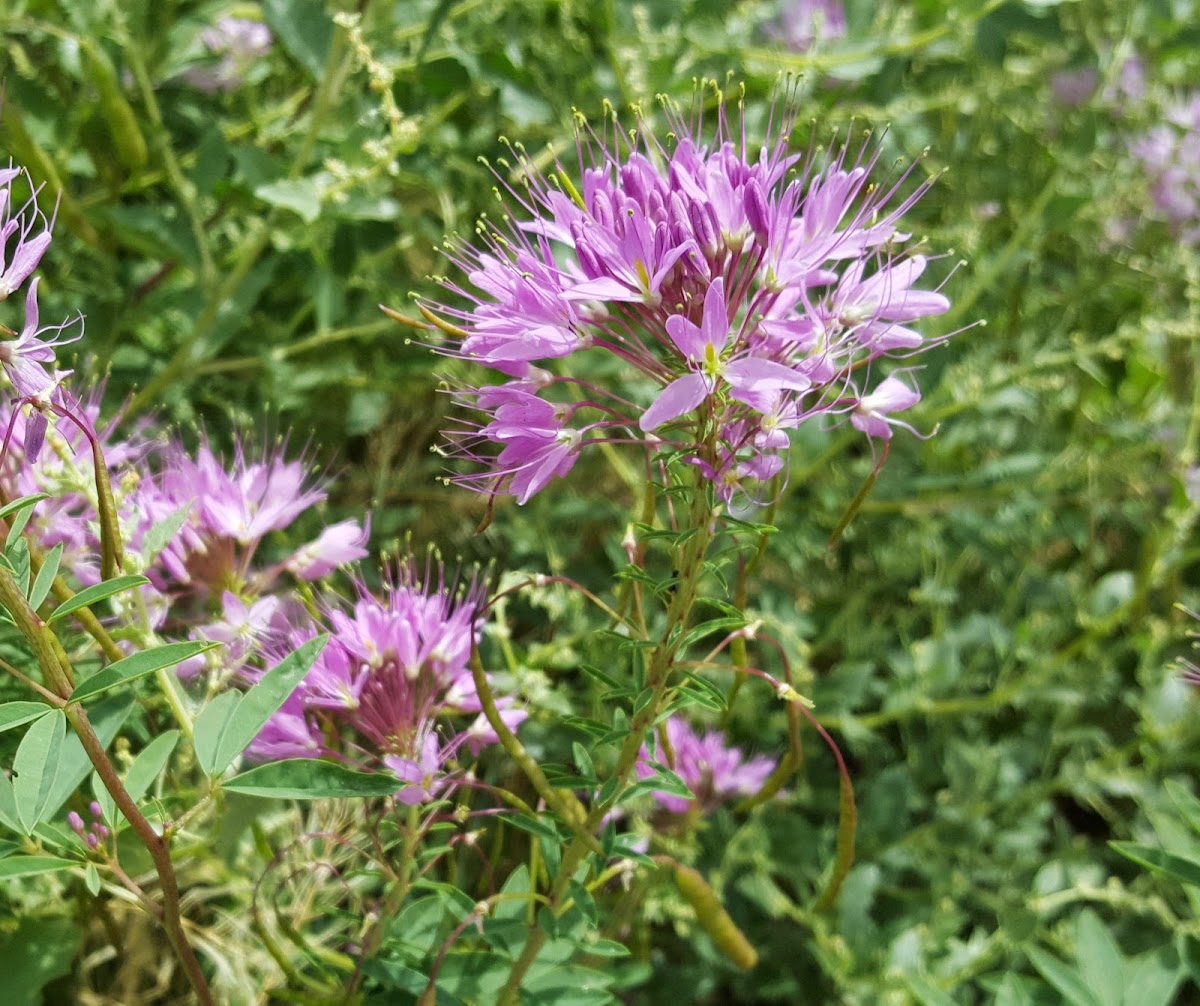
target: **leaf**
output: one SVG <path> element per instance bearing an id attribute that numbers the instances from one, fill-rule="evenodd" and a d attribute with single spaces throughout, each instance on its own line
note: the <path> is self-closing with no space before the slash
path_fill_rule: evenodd
<path id="1" fill-rule="evenodd" d="M 254 189 L 255 195 L 272 206 L 290 210 L 299 215 L 304 222 L 310 224 L 316 221 L 320 215 L 322 202 L 323 188 L 312 179 L 283 179 L 259 186 Z"/>
<path id="2" fill-rule="evenodd" d="M 59 769 L 60 755 L 66 728 L 66 716 L 61 710 L 52 710 L 32 724 L 19 745 L 13 761 L 13 785 L 17 814 L 25 834 L 30 834 L 44 813 Z"/>
<path id="3" fill-rule="evenodd" d="M 265 763 L 233 777 L 222 784 L 224 789 L 249 795 L 285 799 L 351 798 L 394 795 L 403 785 L 396 777 L 389 774 L 361 772 L 332 761 L 298 758 Z"/>
<path id="4" fill-rule="evenodd" d="M 59 871 L 79 866 L 79 861 L 49 856 L 15 855 L 0 860 L 0 880 L 4 880 Z"/>
<path id="5" fill-rule="evenodd" d="M 13 783 L 7 774 L 0 770 L 0 822 L 14 832 L 21 832 L 21 827 L 18 821 Z"/>
<path id="6" fill-rule="evenodd" d="M 26 508 L 30 508 L 42 500 L 49 498 L 48 494 L 41 493 L 24 496 L 12 501 L 0 508 L 0 518 L 6 518 L 11 514 Z"/>
<path id="7" fill-rule="evenodd" d="M 1100 1006 L 1078 973 L 1056 957 L 1036 947 L 1031 946 L 1024 949 L 1030 961 L 1041 975 L 1074 1006 Z"/>
<path id="8" fill-rule="evenodd" d="M 174 749 L 180 734 L 179 730 L 170 730 L 158 736 L 139 753 L 127 770 L 123 781 L 126 791 L 135 803 L 143 797 L 146 791 L 159 775 Z M 101 805 L 104 818 L 110 825 L 117 821 L 115 801 L 108 792 L 98 774 L 92 773 L 92 788 L 96 799 Z"/>
<path id="9" fill-rule="evenodd" d="M 147 566 L 154 561 L 166 546 L 178 533 L 191 510 L 192 503 L 190 502 L 152 525 L 146 532 L 142 540 L 141 558 Z"/>
<path id="10" fill-rule="evenodd" d="M 1174 1001 L 1176 990 L 1185 977 L 1185 969 L 1172 947 L 1159 950 L 1147 952 L 1129 961 L 1126 969 L 1124 1002 L 1141 1006 L 1169 1006 Z"/>
<path id="11" fill-rule="evenodd" d="M 922 1006 L 956 1006 L 953 998 L 939 988 L 919 976 L 906 974 L 904 978 L 913 994 Z"/>
<path id="12" fill-rule="evenodd" d="M 57 780 L 42 815 L 43 819 L 51 819 L 94 767 L 77 736 L 72 732 L 67 737 L 62 749 Z M 88 715 L 94 730 L 102 746 L 107 748 L 135 705 L 133 697 L 127 694 L 117 694 L 102 699 L 90 708 Z"/>
<path id="13" fill-rule="evenodd" d="M 744 627 L 747 623 L 746 617 L 741 616 L 718 618 L 699 624 L 687 632 L 680 643 L 680 650 L 686 650 L 701 639 L 716 632 L 726 632 L 735 631 Z"/>
<path id="14" fill-rule="evenodd" d="M 205 706 L 194 722 L 193 743 L 198 763 L 203 771 L 211 777 L 216 774 L 214 769 L 216 762 L 218 745 L 236 709 L 241 695 L 235 691 L 227 691 L 218 694 Z"/>
<path id="15" fill-rule="evenodd" d="M 5 551 L 10 554 L 20 540 L 21 536 L 33 512 L 33 505 L 19 509 L 10 521 L 5 544 Z"/>
<path id="16" fill-rule="evenodd" d="M 307 673 L 326 645 L 329 636 L 321 635 L 305 643 L 265 674 L 254 687 L 242 694 L 226 720 L 217 738 L 210 775 L 217 775 L 224 771 L 233 761 L 255 738 L 269 719 L 284 703 Z"/>
<path id="17" fill-rule="evenodd" d="M 1087 985 L 1097 1000 L 1105 1006 L 1121 1006 L 1125 980 L 1122 957 L 1119 948 L 1106 927 L 1093 910 L 1084 908 L 1077 917 L 1075 931 L 1075 953 L 1077 964 Z"/>
<path id="18" fill-rule="evenodd" d="M 29 592 L 31 569 L 30 557 L 28 543 L 21 537 L 12 542 L 6 554 L 10 567 L 13 571 L 13 577 L 22 595 L 27 597 Z"/>
<path id="19" fill-rule="evenodd" d="M 129 575 L 114 578 L 86 588 L 58 606 L 46 621 L 52 623 L 68 614 L 136 586 L 149 583 L 148 578 L 140 575 Z"/>
<path id="20" fill-rule="evenodd" d="M 28 599 L 31 608 L 35 610 L 43 603 L 48 595 L 59 569 L 64 548 L 64 544 L 60 542 L 47 554 L 31 588 Z"/>
<path id="21" fill-rule="evenodd" d="M 1168 796 L 1193 829 L 1200 832 L 1200 801 L 1182 785 L 1175 780 L 1168 780 L 1165 785 Z"/>
<path id="22" fill-rule="evenodd" d="M 1113 841 L 1108 843 L 1113 850 L 1144 867 L 1168 873 L 1184 883 L 1200 887 L 1200 862 L 1170 853 L 1156 847 L 1121 841 Z"/>
<path id="23" fill-rule="evenodd" d="M 158 778 L 174 749 L 180 734 L 179 730 L 170 730 L 157 737 L 138 754 L 126 773 L 124 784 L 129 796 L 135 801 L 140 800 L 153 782 Z"/>
<path id="24" fill-rule="evenodd" d="M 323 75 L 334 32 L 334 26 L 321 0 L 265 0 L 262 4 L 262 18 L 289 54 L 303 66 L 314 80 L 319 80 Z"/>
<path id="25" fill-rule="evenodd" d="M 6 731 L 38 718 L 50 711 L 52 707 L 40 702 L 26 701 L 14 701 L 0 705 L 0 732 Z"/>
<path id="26" fill-rule="evenodd" d="M 101 887 L 101 879 L 94 863 L 88 861 L 85 871 L 85 884 L 89 892 L 95 897 L 99 894 Z"/>
<path id="27" fill-rule="evenodd" d="M 73 962 L 82 941 L 82 934 L 72 919 L 57 915 L 45 916 L 25 915 L 5 931 L 0 941 L 0 972 L 3 976 L 4 1006 L 39 1006 L 43 1002 L 59 1001 L 59 996 L 43 995 L 43 988 L 52 981 L 71 972 Z"/>
<path id="28" fill-rule="evenodd" d="M 72 703 L 81 702 L 116 687 L 165 668 L 173 666 L 187 659 L 214 648 L 217 644 L 205 642 L 179 642 L 136 653 L 112 663 L 76 687 L 68 701 Z"/>

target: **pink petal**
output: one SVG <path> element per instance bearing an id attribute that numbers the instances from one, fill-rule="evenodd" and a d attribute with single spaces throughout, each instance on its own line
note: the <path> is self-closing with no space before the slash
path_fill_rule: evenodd
<path id="1" fill-rule="evenodd" d="M 666 423 L 697 408 L 708 397 L 709 389 L 702 374 L 688 374 L 674 381 L 662 390 L 657 399 L 646 410 L 638 423 L 643 432 L 649 432 Z"/>

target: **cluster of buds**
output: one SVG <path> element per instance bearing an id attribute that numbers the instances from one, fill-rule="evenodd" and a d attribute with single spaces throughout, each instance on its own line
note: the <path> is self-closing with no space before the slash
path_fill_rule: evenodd
<path id="1" fill-rule="evenodd" d="M 90 825 L 86 825 L 81 815 L 75 811 L 68 812 L 67 822 L 71 830 L 76 833 L 89 849 L 96 852 L 111 836 L 110 830 L 103 820 L 103 813 L 100 804 L 96 801 L 92 801 L 89 806 L 89 812 L 92 819 Z"/>

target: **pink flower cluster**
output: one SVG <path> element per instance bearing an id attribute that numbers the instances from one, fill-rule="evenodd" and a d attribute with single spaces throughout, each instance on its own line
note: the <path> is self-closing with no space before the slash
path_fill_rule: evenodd
<path id="1" fill-rule="evenodd" d="M 478 632 L 479 613 L 484 593 L 479 580 L 459 585 L 445 582 L 442 567 L 429 565 L 420 576 L 410 556 L 387 581 L 382 600 L 359 583 L 358 598 L 351 609 L 331 608 L 319 624 L 307 619 L 276 642 L 281 657 L 321 631 L 330 633 L 330 641 L 288 702 L 272 717 L 247 753 L 257 759 L 334 756 L 370 767 L 386 766 L 407 784 L 398 795 L 399 801 L 412 804 L 435 798 L 452 782 L 454 758 L 464 745 L 473 755 L 498 739 L 483 715 L 469 665 Z M 501 699 L 503 721 L 513 730 L 528 714 Z M 465 713 L 475 717 L 464 729 L 452 725 Z"/>
<path id="2" fill-rule="evenodd" d="M 758 792 L 776 767 L 777 761 L 765 756 L 747 757 L 741 750 L 729 744 L 723 732 L 719 730 L 698 733 L 687 721 L 672 715 L 665 724 L 671 755 L 660 749 L 656 761 L 665 764 L 688 785 L 695 798 L 691 801 L 672 793 L 656 791 L 653 796 L 665 810 L 681 816 L 694 806 L 706 812 L 727 801 L 752 796 Z M 643 745 L 636 768 L 639 778 L 647 779 L 655 776 L 648 750 Z"/>
<path id="3" fill-rule="evenodd" d="M 1183 243 L 1189 245 L 1200 245 L 1200 92 L 1196 92 L 1168 108 L 1162 122 L 1137 138 L 1132 145 L 1132 153 L 1140 163 L 1148 179 L 1152 198 L 1156 209 Z"/>
<path id="4" fill-rule="evenodd" d="M 896 414 L 919 401 L 919 392 L 899 371 L 880 373 L 884 359 L 908 360 L 932 344 L 912 326 L 949 308 L 946 296 L 918 286 L 929 260 L 910 247 L 899 223 L 930 183 L 906 186 L 909 171 L 885 181 L 871 180 L 880 152 L 867 141 L 831 154 L 790 152 L 789 139 L 798 112 L 789 93 L 773 109 L 765 145 L 752 149 L 743 122 L 732 122 L 725 98 L 708 114 L 698 94 L 690 117 L 665 104 L 669 141 L 658 140 L 648 119 L 638 113 L 631 133 L 613 112 L 604 136 L 582 126 L 578 134 L 578 189 L 563 164 L 544 174 L 519 147 L 513 151 L 523 182 L 507 189 L 516 208 L 499 223 L 481 222 L 477 246 L 452 241 L 447 255 L 467 276 L 467 285 L 443 281 L 463 306 L 422 303 L 423 313 L 446 336 L 439 351 L 491 368 L 508 379 L 504 384 L 460 387 L 457 398 L 478 415 L 448 432 L 451 452 L 483 466 L 455 480 L 478 491 L 514 495 L 520 504 L 571 469 L 584 448 L 606 441 L 680 452 L 715 481 L 722 499 L 783 473 L 790 430 L 818 415 L 845 416 L 869 437 L 890 438 Z"/>
<path id="5" fill-rule="evenodd" d="M 274 40 L 270 28 L 258 21 L 226 15 L 220 18 L 214 26 L 203 30 L 201 40 L 211 56 L 216 58 L 215 64 L 191 68 L 185 75 L 185 79 L 193 86 L 205 92 L 231 91 L 241 84 L 256 60 L 266 57 L 272 49 Z"/>
<path id="6" fill-rule="evenodd" d="M 37 295 L 38 277 L 30 279 L 50 245 L 54 218 L 48 218 L 38 202 L 39 191 L 26 170 L 11 165 L 0 168 L 0 303 L 15 293 L 27 282 L 24 323 L 19 332 L 0 321 L 0 367 L 22 407 L 18 412 L 24 416 L 24 440 L 31 457 L 39 454 L 50 414 L 69 415 L 78 423 L 82 419 L 73 413 L 79 403 L 60 386 L 70 372 L 57 370 L 55 346 L 69 340 L 63 336 L 72 323 L 68 321 L 56 326 L 41 327 Z M 16 424 L 18 410 L 8 417 L 4 432 L 6 440 Z M 14 195 L 14 190 L 23 190 L 24 197 Z"/>

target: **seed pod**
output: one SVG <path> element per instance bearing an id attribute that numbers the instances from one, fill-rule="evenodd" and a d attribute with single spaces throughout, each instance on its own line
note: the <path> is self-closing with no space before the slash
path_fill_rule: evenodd
<path id="1" fill-rule="evenodd" d="M 685 900 L 693 907 L 701 926 L 710 937 L 718 950 L 737 967 L 748 970 L 757 964 L 757 952 L 732 920 L 712 889 L 700 874 L 693 868 L 676 864 L 674 874 L 676 883 Z"/>
<path id="2" fill-rule="evenodd" d="M 89 44 L 84 47 L 91 79 L 98 91 L 102 112 L 108 126 L 118 158 L 131 171 L 139 170 L 147 164 L 148 154 L 146 142 L 142 134 L 134 111 L 124 96 L 115 70 L 105 54 L 97 46 Z"/>

